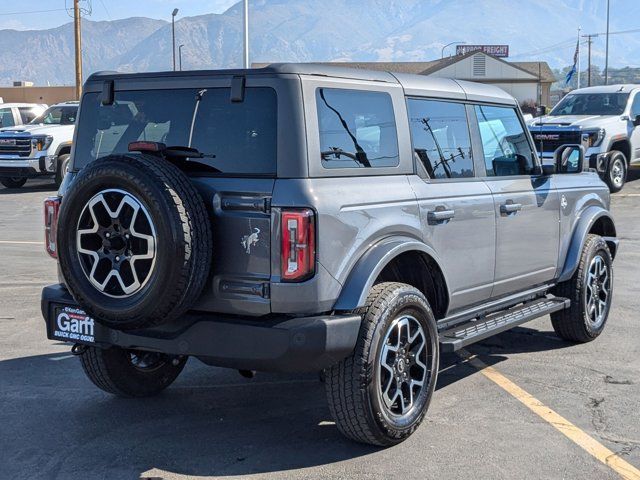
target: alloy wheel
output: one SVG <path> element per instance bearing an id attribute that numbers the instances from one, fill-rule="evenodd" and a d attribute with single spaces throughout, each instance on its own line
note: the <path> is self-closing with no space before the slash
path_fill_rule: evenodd
<path id="1" fill-rule="evenodd" d="M 142 203 L 131 194 L 118 189 L 107 189 L 95 194 L 85 206 L 79 218 L 76 241 L 78 256 L 85 276 L 96 289 L 106 295 L 117 298 L 125 298 L 135 294 L 143 288 L 150 278 L 154 268 L 157 248 L 157 241 L 154 224 L 148 212 Z"/>
<path id="2" fill-rule="evenodd" d="M 598 254 L 592 259 L 587 273 L 585 293 L 586 297 L 585 301 L 587 318 L 594 328 L 599 328 L 605 320 L 608 304 L 610 300 L 611 285 L 608 265 L 603 257 Z"/>
<path id="3" fill-rule="evenodd" d="M 398 415 L 403 415 L 412 409 L 421 393 L 428 385 L 429 377 L 431 373 L 429 370 L 430 344 L 422 326 L 415 317 L 408 315 L 402 315 L 394 320 L 389 327 L 383 342 L 378 364 L 379 390 L 383 403 L 391 414 Z"/>

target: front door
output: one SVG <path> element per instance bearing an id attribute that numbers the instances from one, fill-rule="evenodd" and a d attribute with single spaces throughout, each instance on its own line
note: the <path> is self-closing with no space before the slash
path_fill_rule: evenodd
<path id="1" fill-rule="evenodd" d="M 629 135 L 631 146 L 631 158 L 628 159 L 629 163 L 640 160 L 640 126 L 634 125 L 634 119 L 640 115 L 640 91 L 637 91 L 633 99 L 629 115 L 630 119 L 628 123 Z"/>
<path id="2" fill-rule="evenodd" d="M 553 279 L 557 268 L 559 243 L 559 221 L 560 201 L 552 176 L 539 176 L 536 158 L 520 117 L 515 108 L 481 105 L 475 105 L 475 111 L 482 142 L 486 173 L 485 180 L 493 195 L 496 226 L 495 276 L 492 297 L 498 297 L 525 290 Z"/>
<path id="3" fill-rule="evenodd" d="M 490 297 L 493 283 L 495 256 L 495 221 L 493 201 L 490 189 L 476 174 L 467 115 L 467 109 L 463 103 L 440 101 L 417 98 L 408 98 L 408 108 L 414 153 L 419 175 L 410 177 L 410 183 L 417 197 L 420 210 L 424 241 L 438 253 L 450 293 L 449 314 L 464 307 L 484 302 Z"/>

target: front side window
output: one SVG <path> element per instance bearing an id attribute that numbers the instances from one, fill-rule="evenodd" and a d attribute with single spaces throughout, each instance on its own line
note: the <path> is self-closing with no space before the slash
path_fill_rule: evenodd
<path id="1" fill-rule="evenodd" d="M 631 111 L 631 118 L 632 120 L 636 118 L 640 113 L 640 92 L 637 92 L 635 96 L 632 104 Z"/>
<path id="2" fill-rule="evenodd" d="M 10 127 L 15 125 L 15 123 L 12 110 L 11 108 L 4 108 L 0 109 L 0 127 Z"/>
<path id="3" fill-rule="evenodd" d="M 408 108 L 413 148 L 415 156 L 424 166 L 430 178 L 439 179 L 473 177 L 474 172 L 471 143 L 465 106 L 461 103 L 416 99 L 408 99 Z"/>
<path id="4" fill-rule="evenodd" d="M 394 167 L 399 164 L 397 133 L 392 101 L 389 93 L 354 90 L 321 88 L 316 91 L 320 144 L 322 165 L 326 168 L 349 168 Z"/>
<path id="5" fill-rule="evenodd" d="M 127 153 L 129 144 L 140 140 L 164 143 L 167 147 L 191 147 L 203 154 L 203 158 L 191 158 L 184 163 L 189 170 L 203 173 L 228 174 L 275 175 L 277 160 L 276 156 L 277 134 L 276 126 L 277 104 L 276 92 L 271 88 L 253 87 L 245 89 L 245 96 L 243 102 L 232 102 L 230 98 L 231 92 L 228 88 L 155 90 L 139 91 L 117 91 L 113 105 L 102 105 L 100 93 L 87 93 L 83 98 L 82 111 L 75 154 L 76 165 L 80 166 L 107 155 Z"/>
<path id="6" fill-rule="evenodd" d="M 59 125 L 71 125 L 75 124 L 77 113 L 77 109 L 76 105 L 71 107 L 53 107 L 49 108 L 39 116 L 33 119 L 30 123 L 36 124 Z"/>
<path id="7" fill-rule="evenodd" d="M 482 142 L 487 176 L 498 176 L 533 175 L 535 171 L 535 167 L 533 153 L 524 128 L 514 108 L 477 105 L 475 107 Z"/>

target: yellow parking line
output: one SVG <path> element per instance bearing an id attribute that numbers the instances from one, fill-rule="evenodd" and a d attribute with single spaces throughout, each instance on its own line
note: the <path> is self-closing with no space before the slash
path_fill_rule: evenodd
<path id="1" fill-rule="evenodd" d="M 542 403 L 496 370 L 465 350 L 461 350 L 460 355 L 468 361 L 486 377 L 522 403 L 528 408 L 572 441 L 601 462 L 608 466 L 626 480 L 640 480 L 640 470 L 619 457 L 616 453 L 610 450 L 566 419 Z"/>
<path id="2" fill-rule="evenodd" d="M 16 241 L 0 240 L 0 244 L 26 244 L 39 245 L 43 245 L 43 241 Z"/>

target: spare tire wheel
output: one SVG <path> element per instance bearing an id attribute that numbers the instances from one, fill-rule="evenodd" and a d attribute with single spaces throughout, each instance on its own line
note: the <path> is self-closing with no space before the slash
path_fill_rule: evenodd
<path id="1" fill-rule="evenodd" d="M 186 175 L 175 166 L 157 156 L 132 154 L 106 157 L 83 168 L 70 186 L 63 199 L 58 226 L 58 253 L 61 270 L 70 292 L 81 307 L 98 321 L 110 327 L 124 330 L 148 327 L 171 321 L 190 308 L 202 291 L 208 276 L 211 262 L 212 238 L 210 223 L 202 198 Z"/>

